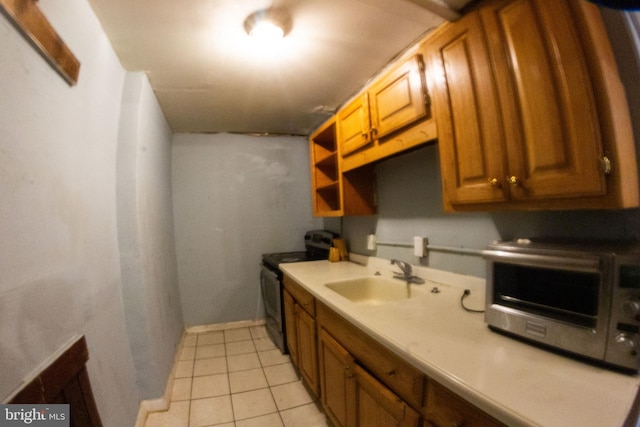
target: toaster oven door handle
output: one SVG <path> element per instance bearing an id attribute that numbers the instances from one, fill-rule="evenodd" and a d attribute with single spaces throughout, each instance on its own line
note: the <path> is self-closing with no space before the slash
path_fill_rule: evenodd
<path id="1" fill-rule="evenodd" d="M 600 266 L 601 258 L 596 256 L 581 258 L 550 255 L 529 254 L 515 253 L 504 251 L 484 250 L 482 254 L 484 258 L 496 262 L 521 265 L 523 266 L 553 268 L 572 271 L 597 272 L 601 270 Z"/>

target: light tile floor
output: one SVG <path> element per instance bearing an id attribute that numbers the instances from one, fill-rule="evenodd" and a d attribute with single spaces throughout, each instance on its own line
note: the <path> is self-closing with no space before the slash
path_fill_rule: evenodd
<path id="1" fill-rule="evenodd" d="M 324 415 L 318 408 L 317 403 L 303 385 L 292 365 L 288 355 L 283 355 L 270 338 L 264 326 L 188 334 L 183 344 L 177 364 L 169 411 L 153 412 L 148 415 L 145 427 L 195 427 L 214 426 L 237 427 L 325 427 L 329 425 Z"/>

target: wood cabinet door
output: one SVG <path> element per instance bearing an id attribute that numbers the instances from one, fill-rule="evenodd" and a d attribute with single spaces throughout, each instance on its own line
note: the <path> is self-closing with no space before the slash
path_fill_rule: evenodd
<path id="1" fill-rule="evenodd" d="M 480 9 L 483 25 L 486 30 L 495 71 L 504 116 L 508 158 L 507 176 L 511 179 L 510 192 L 513 199 L 535 199 L 600 195 L 606 193 L 605 178 L 601 165 L 602 142 L 597 108 L 585 53 L 580 32 L 572 15 L 571 0 L 554 1 L 536 0 L 505 0 L 492 3 Z"/>
<path id="2" fill-rule="evenodd" d="M 295 302 L 293 298 L 287 289 L 283 289 L 283 295 L 285 319 L 285 326 L 287 341 L 287 345 L 292 362 L 295 366 L 299 366 L 298 345 Z"/>
<path id="3" fill-rule="evenodd" d="M 505 176 L 504 141 L 496 87 L 478 13 L 471 13 L 444 28 L 426 43 L 428 78 L 433 98 L 433 106 L 438 128 L 438 139 L 445 206 L 457 203 L 480 203 L 505 201 L 509 195 L 504 180 Z"/>
<path id="4" fill-rule="evenodd" d="M 427 398 L 425 417 L 425 421 L 428 425 L 436 427 L 458 426 L 475 427 L 506 427 L 502 423 L 496 420 L 439 384 L 429 379 L 428 383 Z"/>
<path id="5" fill-rule="evenodd" d="M 418 427 L 420 420 L 420 414 L 408 405 L 400 398 L 373 377 L 358 365 L 354 365 L 353 369 L 356 386 L 356 425 L 359 427 L 386 427 L 391 426 Z"/>
<path id="6" fill-rule="evenodd" d="M 353 366 L 355 362 L 352 356 L 324 329 L 320 327 L 319 338 L 319 373 L 321 389 L 321 400 L 325 413 L 336 427 L 355 427 L 355 414 L 354 410 L 355 396 L 355 383 L 353 377 Z"/>
<path id="7" fill-rule="evenodd" d="M 338 139 L 341 155 L 345 156 L 371 143 L 369 104 L 368 94 L 364 93 L 355 99 L 341 110 L 337 113 L 338 133 Z"/>
<path id="8" fill-rule="evenodd" d="M 372 139 L 379 139 L 414 122 L 428 114 L 424 76 L 424 64 L 421 55 L 415 55 L 390 72 L 372 86 L 369 90 Z"/>
<path id="9" fill-rule="evenodd" d="M 420 407 L 423 401 L 424 381 L 424 374 L 392 352 L 324 304 L 318 302 L 317 318 L 320 325 L 324 328 L 363 366 L 404 401 L 415 407 Z"/>
<path id="10" fill-rule="evenodd" d="M 317 395 L 319 394 L 318 369 L 317 358 L 316 323 L 314 318 L 310 316 L 307 312 L 301 309 L 297 306 L 296 312 L 297 320 L 296 325 L 297 329 L 298 347 L 298 358 L 299 362 L 298 367 L 309 388 Z"/>

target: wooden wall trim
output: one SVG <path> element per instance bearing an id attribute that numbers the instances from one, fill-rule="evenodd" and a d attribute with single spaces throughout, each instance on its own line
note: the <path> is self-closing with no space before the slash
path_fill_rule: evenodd
<path id="1" fill-rule="evenodd" d="M 81 336 L 73 344 L 50 364 L 38 375 L 12 398 L 8 403 L 15 404 L 69 404 L 72 421 L 72 425 L 97 427 L 102 425 L 98 410 L 92 392 L 88 374 L 85 365 L 89 358 L 88 350 L 85 337 Z"/>
<path id="2" fill-rule="evenodd" d="M 0 0 L 0 10 L 47 61 L 70 85 L 75 85 L 78 79 L 80 63 L 54 29 L 37 5 L 35 0 Z"/>

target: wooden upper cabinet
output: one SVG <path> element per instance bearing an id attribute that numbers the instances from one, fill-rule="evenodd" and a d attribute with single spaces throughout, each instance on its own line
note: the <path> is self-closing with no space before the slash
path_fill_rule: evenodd
<path id="1" fill-rule="evenodd" d="M 364 93 L 353 100 L 338 113 L 339 133 L 338 138 L 339 138 L 341 153 L 344 156 L 372 142 L 368 98 L 368 94 Z"/>
<path id="2" fill-rule="evenodd" d="M 374 184 L 375 180 L 373 168 L 368 166 L 363 167 L 343 173 L 342 160 L 339 154 L 336 132 L 336 121 L 333 117 L 315 131 L 310 137 L 311 178 L 313 210 L 313 215 L 325 217 L 349 215 L 368 215 L 376 213 Z"/>
<path id="3" fill-rule="evenodd" d="M 310 144 L 311 176 L 313 210 L 314 216 L 339 216 L 343 214 L 342 191 L 338 149 L 337 145 L 335 123 L 335 117 L 326 122 L 313 133 L 309 139 Z"/>
<path id="4" fill-rule="evenodd" d="M 426 47 L 430 84 L 433 95 L 434 112 L 437 122 L 442 175 L 445 200 L 452 202 L 493 202 L 506 200 L 508 195 L 504 186 L 499 184 L 506 175 L 503 154 L 504 136 L 502 132 L 498 98 L 480 19 L 478 14 L 473 13 L 465 16 L 454 24 L 443 27 L 435 37 L 429 39 Z"/>
<path id="5" fill-rule="evenodd" d="M 408 129 L 410 125 L 429 116 L 429 110 L 422 55 L 415 54 L 400 61 L 382 74 L 359 95 L 343 107 L 337 114 L 337 132 L 341 156 L 349 159 L 344 167 L 347 171 L 392 155 L 407 148 L 435 139 L 435 132 L 428 128 Z M 398 141 L 393 136 L 404 131 L 406 136 Z M 383 148 L 382 144 L 391 145 Z"/>
<path id="6" fill-rule="evenodd" d="M 381 138 L 414 122 L 427 115 L 426 94 L 424 79 L 424 64 L 421 55 L 415 55 L 402 63 L 379 81 L 375 82 L 368 92 L 370 99 L 371 134 L 373 139 Z"/>
<path id="7" fill-rule="evenodd" d="M 507 144 L 509 184 L 512 198 L 543 198 L 563 196 L 581 196 L 601 195 L 606 192 L 605 175 L 601 166 L 603 151 L 597 108 L 583 46 L 568 2 L 562 1 L 517 0 L 498 2 L 479 10 L 488 34 L 505 116 Z"/>
<path id="8" fill-rule="evenodd" d="M 428 74 L 434 97 L 434 109 L 437 120 L 445 203 L 446 210 L 616 208 L 638 206 L 638 180 L 630 118 L 625 95 L 598 8 L 581 0 L 494 0 L 481 3 L 475 10 L 456 22 L 442 26 L 426 43 Z"/>

